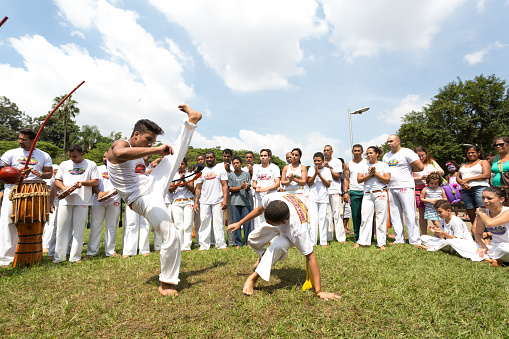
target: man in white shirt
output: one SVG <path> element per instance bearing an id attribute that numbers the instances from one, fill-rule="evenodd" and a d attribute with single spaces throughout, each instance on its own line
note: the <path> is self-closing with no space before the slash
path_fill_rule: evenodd
<path id="1" fill-rule="evenodd" d="M 394 229 L 395 243 L 405 243 L 403 221 L 402 217 L 404 212 L 409 243 L 413 245 L 420 245 L 421 243 L 419 228 L 415 218 L 416 214 L 415 195 L 415 184 L 413 175 L 413 171 L 417 172 L 423 171 L 424 167 L 417 154 L 410 149 L 401 147 L 399 135 L 390 135 L 387 140 L 387 146 L 392 151 L 384 155 L 383 161 L 389 165 L 391 172 L 391 179 L 388 186 L 389 190 L 389 198 L 391 223 Z"/>
<path id="2" fill-rule="evenodd" d="M 98 255 L 103 225 L 104 221 L 105 228 L 104 245 L 105 251 L 105 255 L 115 257 L 119 255 L 115 252 L 117 226 L 119 218 L 120 206 L 120 198 L 118 194 L 100 203 L 98 199 L 112 192 L 114 188 L 109 179 L 107 168 L 107 151 L 103 156 L 103 165 L 98 167 L 99 177 L 99 181 L 98 185 L 93 187 L 93 203 L 91 215 L 89 239 L 86 259 Z"/>
<path id="3" fill-rule="evenodd" d="M 341 174 L 343 171 L 343 167 L 342 162 L 338 159 L 332 158 L 333 150 L 331 145 L 326 145 L 324 148 L 324 166 L 330 170 L 332 177 L 331 185 L 328 189 L 329 198 L 332 215 L 332 219 L 335 231 L 337 241 L 344 244 L 346 240 L 346 234 L 342 219 L 343 211 L 342 204 L 343 206 L 341 179 Z"/>
<path id="4" fill-rule="evenodd" d="M 57 214 L 57 222 L 56 243 L 54 257 L 54 263 L 65 261 L 69 242 L 69 235 L 72 234 L 72 243 L 69 260 L 80 264 L 88 212 L 88 207 L 93 204 L 92 193 L 92 186 L 99 184 L 99 175 L 96 164 L 89 160 L 83 159 L 83 151 L 80 145 L 71 145 L 68 151 L 70 160 L 62 162 L 55 177 L 55 186 L 64 191 L 77 183 L 77 188 L 69 195 L 60 201 Z"/>
<path id="5" fill-rule="evenodd" d="M 203 169 L 201 177 L 197 179 L 196 183 L 195 200 L 195 212 L 200 214 L 201 221 L 199 238 L 200 244 L 200 251 L 208 250 L 210 247 L 211 223 L 213 228 L 216 248 L 224 250 L 226 247 L 223 224 L 224 220 L 224 211 L 227 207 L 228 187 L 228 177 L 224 165 L 215 163 L 216 159 L 213 152 L 207 152 L 205 155 L 205 161 L 207 166 Z"/>
<path id="6" fill-rule="evenodd" d="M 12 201 L 9 200 L 9 194 L 14 184 L 4 184 L 4 197 L 2 201 L 2 212 L 0 218 L 0 266 L 6 266 L 13 262 L 18 241 L 17 226 L 11 223 L 11 218 L 13 207 Z M 19 132 L 18 141 L 20 147 L 6 152 L 1 156 L 0 168 L 7 166 L 13 167 L 22 170 L 25 166 L 30 149 L 35 139 L 36 133 L 29 129 L 24 129 Z M 32 154 L 27 169 L 24 174 L 25 180 L 35 180 L 50 179 L 52 176 L 52 160 L 48 154 L 36 148 Z"/>
<path id="7" fill-rule="evenodd" d="M 270 162 L 272 158 L 272 153 L 270 149 L 262 149 L 260 152 L 260 162 L 262 163 L 254 168 L 252 180 L 252 187 L 255 191 L 254 202 L 254 208 L 261 206 L 262 198 L 267 195 L 276 192 L 280 185 L 281 172 L 278 166 Z M 255 229 L 265 221 L 263 214 L 254 219 L 253 226 L 253 230 Z"/>
<path id="8" fill-rule="evenodd" d="M 355 243 L 358 241 L 361 222 L 361 216 L 362 202 L 364 194 L 363 183 L 357 183 L 357 174 L 361 172 L 366 160 L 362 158 L 363 148 L 361 144 L 355 144 L 352 148 L 353 159 L 345 165 L 344 176 L 344 183 L 343 198 L 346 202 L 350 202 L 351 208 L 351 214 L 354 232 Z"/>
<path id="9" fill-rule="evenodd" d="M 228 174 L 234 171 L 234 168 L 232 164 L 232 160 L 233 154 L 232 150 L 227 148 L 223 150 L 223 163 L 217 165 L 222 165 L 227 173 Z M 226 224 L 228 225 L 232 223 L 233 219 L 231 203 L 231 196 L 229 190 L 228 192 L 227 206 L 226 213 Z M 228 245 L 230 246 L 234 246 L 235 242 L 233 233 L 227 233 Z"/>

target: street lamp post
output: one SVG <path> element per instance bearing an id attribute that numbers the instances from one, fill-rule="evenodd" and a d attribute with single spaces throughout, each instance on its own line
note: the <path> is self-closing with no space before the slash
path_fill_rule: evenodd
<path id="1" fill-rule="evenodd" d="M 352 112 L 350 111 L 352 110 L 348 109 L 349 123 L 350 130 L 350 134 L 351 150 L 353 147 L 353 139 L 352 124 L 351 115 L 354 114 L 361 114 L 366 111 L 369 110 L 369 107 L 365 107 L 360 109 L 359 109 Z"/>

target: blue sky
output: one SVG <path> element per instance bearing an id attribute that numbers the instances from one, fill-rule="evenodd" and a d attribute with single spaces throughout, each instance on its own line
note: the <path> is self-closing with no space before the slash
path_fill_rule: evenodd
<path id="1" fill-rule="evenodd" d="M 440 88 L 459 77 L 466 80 L 481 74 L 494 75 L 509 81 L 509 69 L 506 64 L 509 56 L 509 1 L 505 0 L 357 0 L 258 0 L 187 1 L 167 0 L 60 0 L 56 1 L 0 0 L 0 19 L 7 15 L 9 19 L 0 29 L 0 95 L 5 95 L 29 115 L 40 116 L 50 110 L 53 97 L 71 91 L 81 80 L 87 81 L 73 97 L 82 111 L 76 120 L 79 124 L 97 125 L 103 134 L 120 131 L 127 136 L 135 121 L 144 117 L 158 122 L 167 132 L 160 139 L 170 143 L 177 135 L 182 114 L 175 107 L 182 102 L 205 114 L 191 144 L 196 147 L 216 147 L 259 150 L 267 147 L 281 157 L 294 147 L 302 147 L 304 164 L 312 164 L 312 154 L 330 143 L 334 149 L 334 156 L 350 159 L 348 111 L 370 106 L 370 111 L 352 117 L 354 142 L 366 145 L 383 143 L 388 135 L 397 131 L 403 115 L 427 104 Z"/>

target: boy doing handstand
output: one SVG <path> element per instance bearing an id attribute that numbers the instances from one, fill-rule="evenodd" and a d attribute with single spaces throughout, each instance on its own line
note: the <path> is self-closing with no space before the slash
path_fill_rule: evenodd
<path id="1" fill-rule="evenodd" d="M 238 222 L 228 226 L 227 230 L 232 232 L 238 229 L 245 223 L 263 214 L 266 221 L 250 233 L 248 243 L 256 251 L 259 256 L 256 269 L 247 279 L 242 292 L 246 295 L 252 295 L 254 291 L 254 286 L 260 276 L 264 281 L 269 281 L 271 268 L 276 262 L 284 260 L 287 256 L 288 250 L 294 246 L 305 256 L 310 270 L 316 295 L 325 300 L 341 298 L 333 293 L 328 293 L 321 290 L 320 272 L 308 231 L 308 212 L 303 203 L 294 195 L 283 192 L 279 192 L 264 196 L 261 205 Z M 268 248 L 265 246 L 276 236 Z"/>

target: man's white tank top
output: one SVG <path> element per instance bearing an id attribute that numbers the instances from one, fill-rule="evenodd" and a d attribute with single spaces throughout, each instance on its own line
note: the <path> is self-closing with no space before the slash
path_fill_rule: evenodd
<path id="1" fill-rule="evenodd" d="M 349 186 L 349 190 L 359 191 L 363 191 L 364 189 L 364 184 L 362 183 L 358 183 L 357 178 L 357 174 L 361 172 L 362 172 L 363 166 L 366 162 L 366 159 L 362 159 L 362 161 L 358 163 L 358 164 L 352 161 L 348 162 L 350 175 Z"/>
<path id="2" fill-rule="evenodd" d="M 153 180 L 153 176 L 145 174 L 146 167 L 143 158 L 138 158 L 140 159 L 129 160 L 123 163 L 115 164 L 107 162 L 107 167 L 110 181 L 118 192 L 121 198 L 125 201 L 127 205 L 134 201 L 141 196 L 150 192 Z"/>

